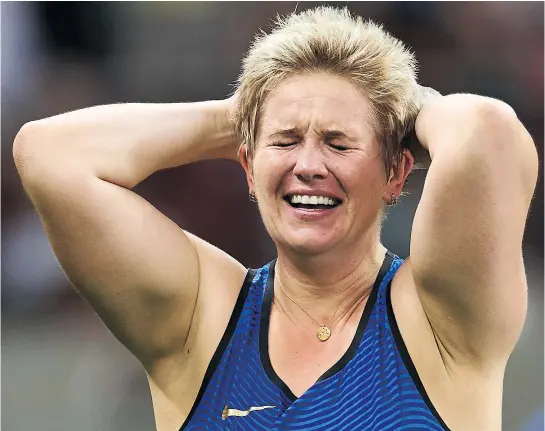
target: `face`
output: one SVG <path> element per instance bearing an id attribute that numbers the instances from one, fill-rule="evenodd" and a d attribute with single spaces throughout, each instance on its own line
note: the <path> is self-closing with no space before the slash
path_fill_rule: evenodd
<path id="1" fill-rule="evenodd" d="M 241 163 L 245 168 L 250 190 L 255 192 L 265 226 L 278 248 L 286 247 L 297 252 L 316 254 L 353 246 L 373 230 L 377 233 L 379 217 L 385 200 L 389 200 L 392 192 L 398 196 L 406 175 L 402 174 L 387 180 L 379 144 L 372 129 L 370 105 L 365 95 L 344 78 L 319 73 L 314 75 L 299 75 L 288 78 L 272 92 L 265 104 L 253 160 L 247 160 L 243 148 L 241 152 Z"/>

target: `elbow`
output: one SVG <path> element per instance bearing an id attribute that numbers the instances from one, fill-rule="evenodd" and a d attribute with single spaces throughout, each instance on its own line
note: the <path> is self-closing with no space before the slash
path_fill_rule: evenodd
<path id="1" fill-rule="evenodd" d="M 490 161 L 513 173 L 519 172 L 521 183 L 524 189 L 533 192 L 537 182 L 539 163 L 537 149 L 530 134 L 518 117 L 514 109 L 502 101 L 487 98 L 483 98 L 475 106 L 474 117 L 476 121 L 474 125 L 480 139 L 479 145 L 486 158 Z"/>
<path id="2" fill-rule="evenodd" d="M 15 166 L 24 185 L 26 185 L 30 182 L 39 182 L 49 173 L 54 172 L 58 167 L 58 160 L 59 156 L 58 151 L 49 144 L 56 141 L 51 138 L 50 127 L 41 120 L 27 123 L 23 125 L 17 134 L 13 142 L 12 153 Z"/>
<path id="3" fill-rule="evenodd" d="M 19 161 L 23 158 L 26 151 L 28 150 L 29 142 L 31 140 L 31 136 L 35 134 L 36 126 L 35 122 L 30 122 L 23 125 L 15 137 L 13 145 L 13 155 L 15 162 Z"/>
<path id="4" fill-rule="evenodd" d="M 482 96 L 476 96 L 474 107 L 476 111 L 482 118 L 490 120 L 493 119 L 500 119 L 507 122 L 513 122 L 518 121 L 516 113 L 510 105 L 500 100 Z"/>
<path id="5" fill-rule="evenodd" d="M 467 126 L 472 127 L 474 136 L 479 136 L 484 145 L 488 143 L 498 150 L 498 146 L 504 146 L 507 151 L 529 148 L 535 149 L 535 145 L 530 135 L 518 117 L 515 111 L 511 106 L 504 102 L 499 100 L 486 97 L 474 96 L 475 97 L 467 112 L 469 115 Z"/>
<path id="6" fill-rule="evenodd" d="M 441 114 L 444 123 L 453 125 L 448 130 L 452 131 L 459 138 L 479 138 L 480 141 L 487 140 L 493 141 L 499 138 L 504 137 L 519 128 L 521 124 L 513 108 L 506 103 L 500 100 L 488 97 L 470 94 L 454 94 L 449 96 L 445 96 L 443 100 L 443 111 Z"/>
<path id="7" fill-rule="evenodd" d="M 521 124 L 515 112 L 512 107 L 502 101 L 485 97 L 477 97 L 468 109 L 469 119 L 468 125 L 472 126 L 473 132 L 478 134 L 481 138 L 489 138 L 482 141 L 486 142 L 493 142 L 497 143 L 506 142 L 512 139 L 514 133 L 520 128 Z"/>
<path id="8" fill-rule="evenodd" d="M 40 136 L 43 132 L 41 131 L 42 127 L 39 121 L 33 121 L 23 125 L 14 139 L 12 151 L 15 165 L 21 177 L 28 172 L 29 163 L 31 164 L 37 159 L 38 142 L 41 141 Z"/>
<path id="9" fill-rule="evenodd" d="M 438 112 L 433 115 L 427 114 L 431 120 L 424 117 L 422 131 L 432 130 L 427 138 L 433 160 L 445 158 L 447 165 L 459 158 L 462 168 L 479 171 L 482 175 L 489 175 L 494 172 L 498 173 L 498 181 L 505 181 L 505 176 L 510 174 L 513 181 L 520 181 L 520 185 L 525 194 L 533 191 L 537 182 L 538 170 L 538 156 L 536 147 L 532 138 L 518 117 L 514 109 L 505 102 L 492 98 L 468 94 L 453 94 L 439 99 L 435 105 L 430 104 L 429 113 Z"/>

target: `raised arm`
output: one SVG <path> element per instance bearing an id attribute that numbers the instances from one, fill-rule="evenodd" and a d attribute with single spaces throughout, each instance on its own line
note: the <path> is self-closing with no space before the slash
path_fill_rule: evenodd
<path id="1" fill-rule="evenodd" d="M 26 124 L 17 135 L 13 149 L 15 162 L 25 188 L 40 216 L 54 251 L 69 279 L 97 312 L 111 331 L 143 362 L 167 355 L 184 346 L 200 286 L 200 275 L 208 266 L 223 275 L 226 284 L 244 271 L 238 263 L 211 246 L 184 231 L 130 189 L 156 171 L 208 158 L 236 158 L 237 144 L 228 116 L 232 100 L 182 104 L 121 104 L 88 108 Z"/>
<path id="2" fill-rule="evenodd" d="M 425 104 L 416 120 L 416 135 L 423 146 L 429 150 L 432 160 L 413 224 L 410 259 L 414 277 L 424 309 L 441 346 L 453 360 L 482 366 L 486 364 L 504 364 L 515 345 L 525 320 L 527 300 L 527 288 L 522 255 L 522 242 L 526 219 L 536 183 L 538 167 L 537 153 L 532 139 L 511 108 L 502 102 L 484 97 L 460 94 L 437 98 Z"/>

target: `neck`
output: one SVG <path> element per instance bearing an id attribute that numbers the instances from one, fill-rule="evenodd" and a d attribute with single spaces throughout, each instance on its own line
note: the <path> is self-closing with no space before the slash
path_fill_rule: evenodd
<path id="1" fill-rule="evenodd" d="M 281 297 L 282 308 L 299 317 L 302 311 L 286 297 L 287 295 L 315 319 L 324 322 L 331 318 L 338 320 L 347 315 L 350 310 L 355 310 L 363 297 L 369 294 L 384 258 L 386 250 L 376 237 L 369 240 L 360 242 L 356 247 L 341 253 L 336 250 L 321 255 L 303 256 L 292 253 L 279 251 L 276 267 L 276 277 L 275 298 Z"/>

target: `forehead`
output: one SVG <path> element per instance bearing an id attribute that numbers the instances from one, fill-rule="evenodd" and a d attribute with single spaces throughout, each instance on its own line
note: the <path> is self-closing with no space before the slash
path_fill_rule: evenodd
<path id="1" fill-rule="evenodd" d="M 344 78 L 323 73 L 309 75 L 297 75 L 286 79 L 270 94 L 264 106 L 261 122 L 261 127 L 263 134 L 273 133 L 277 130 L 298 129 L 340 130 L 354 136 L 363 137 L 372 133 L 371 125 L 372 111 L 369 101 L 365 94 L 352 83 Z"/>

